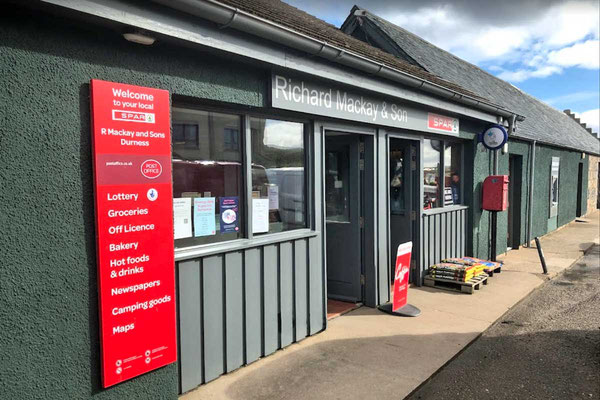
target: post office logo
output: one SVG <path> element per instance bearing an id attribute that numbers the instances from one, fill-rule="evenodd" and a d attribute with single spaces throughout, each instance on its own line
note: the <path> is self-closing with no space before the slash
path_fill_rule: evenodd
<path id="1" fill-rule="evenodd" d="M 157 178 L 161 175 L 162 171 L 162 166 L 159 162 L 155 160 L 150 159 L 143 162 L 141 166 L 141 172 L 143 176 L 149 179 L 153 179 Z"/>

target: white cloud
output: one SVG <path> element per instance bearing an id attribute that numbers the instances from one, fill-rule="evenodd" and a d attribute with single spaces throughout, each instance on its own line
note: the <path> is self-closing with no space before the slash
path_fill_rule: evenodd
<path id="1" fill-rule="evenodd" d="M 550 65 L 546 65 L 536 69 L 519 69 L 515 71 L 505 70 L 498 74 L 498 77 L 501 79 L 513 82 L 521 82 L 533 77 L 534 78 L 542 78 L 558 73 L 562 73 L 562 68 L 556 66 Z"/>
<path id="2" fill-rule="evenodd" d="M 561 103 L 572 103 L 594 99 L 598 97 L 598 93 L 593 91 L 580 91 L 582 92 L 577 92 L 545 99 L 545 102 L 551 105 L 555 105 Z"/>
<path id="3" fill-rule="evenodd" d="M 589 110 L 581 113 L 575 113 L 577 117 L 581 119 L 581 122 L 586 124 L 588 128 L 589 126 L 597 135 L 600 131 L 600 109 Z"/>
<path id="4" fill-rule="evenodd" d="M 385 18 L 466 60 L 478 65 L 493 64 L 502 79 L 518 82 L 531 78 L 541 78 L 560 73 L 567 67 L 598 68 L 599 59 L 598 40 L 600 35 L 598 17 L 600 9 L 598 2 L 570 1 L 550 5 L 546 8 L 541 8 L 539 14 L 529 19 L 524 19 L 513 22 L 509 19 L 491 19 L 485 22 L 473 20 L 459 8 L 461 3 L 451 3 L 443 5 L 431 5 L 384 16 Z"/>
<path id="5" fill-rule="evenodd" d="M 577 43 L 571 46 L 562 48 L 561 50 L 551 51 L 548 55 L 548 63 L 565 67 L 570 67 L 574 66 L 583 68 L 594 69 L 598 69 L 600 66 L 600 40 L 588 40 L 588 41 Z"/>

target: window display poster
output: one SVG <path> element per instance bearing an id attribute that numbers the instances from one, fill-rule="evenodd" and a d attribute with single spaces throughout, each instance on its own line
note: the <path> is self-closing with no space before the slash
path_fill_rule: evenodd
<path id="1" fill-rule="evenodd" d="M 178 239 L 192 237 L 191 205 L 191 198 L 187 197 L 183 198 L 173 198 L 174 224 L 174 239 Z"/>
<path id="2" fill-rule="evenodd" d="M 269 209 L 272 210 L 278 210 L 279 208 L 279 193 L 278 186 L 276 185 L 272 185 L 268 187 L 268 191 Z"/>
<path id="3" fill-rule="evenodd" d="M 263 233 L 268 232 L 269 228 L 269 211 L 270 199 L 252 199 L 252 229 L 253 233 Z"/>
<path id="4" fill-rule="evenodd" d="M 215 235 L 216 231 L 215 214 L 215 197 L 207 197 L 203 198 L 194 198 L 194 235 L 195 237 Z"/>
<path id="5" fill-rule="evenodd" d="M 230 233 L 239 231 L 239 225 L 238 221 L 239 217 L 239 199 L 236 195 L 235 197 L 219 197 L 220 217 L 220 233 Z"/>

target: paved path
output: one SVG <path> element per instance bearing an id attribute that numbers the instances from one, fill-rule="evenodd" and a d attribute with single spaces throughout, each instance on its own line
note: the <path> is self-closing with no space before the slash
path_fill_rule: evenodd
<path id="1" fill-rule="evenodd" d="M 182 400 L 323 399 L 402 399 L 412 392 L 528 294 L 548 280 L 549 276 L 542 275 L 536 249 L 522 249 L 509 252 L 504 258 L 505 266 L 502 273 L 494 275 L 488 284 L 474 294 L 470 295 L 422 287 L 409 289 L 409 302 L 419 307 L 423 312 L 418 318 L 401 318 L 388 315 L 371 308 L 363 307 L 330 321 L 327 330 L 288 347 L 250 365 L 239 369 L 182 396 Z M 599 239 L 599 214 L 595 213 L 584 222 L 575 222 L 543 238 L 542 242 L 551 276 L 567 268 Z"/>
<path id="2" fill-rule="evenodd" d="M 506 314 L 469 347 L 412 395 L 408 400 L 425 399 L 479 399 L 598 399 L 600 395 L 600 301 L 600 246 L 596 245 L 576 264 L 543 285 Z"/>

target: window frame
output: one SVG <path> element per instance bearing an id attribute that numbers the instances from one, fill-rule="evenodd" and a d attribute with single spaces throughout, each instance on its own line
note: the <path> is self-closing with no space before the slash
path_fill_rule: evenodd
<path id="1" fill-rule="evenodd" d="M 175 261 L 183 260 L 199 256 L 203 256 L 252 247 L 259 244 L 317 236 L 315 229 L 314 211 L 315 207 L 314 200 L 314 131 L 312 121 L 307 118 L 300 118 L 281 113 L 250 111 L 243 111 L 239 109 L 191 103 L 184 101 L 178 102 L 174 101 L 171 107 L 171 116 L 174 110 L 212 112 L 241 117 L 241 130 L 240 134 L 242 163 L 242 191 L 239 198 L 244 198 L 245 205 L 243 215 L 244 226 L 240 238 L 219 242 L 194 245 L 175 249 Z M 250 118 L 259 118 L 302 123 L 303 127 L 304 153 L 305 227 L 281 232 L 253 234 L 252 219 L 252 138 Z M 177 123 L 189 123 L 186 121 L 177 121 Z M 174 122 L 171 118 L 171 131 Z"/>
<path id="2" fill-rule="evenodd" d="M 435 210 L 449 210 L 456 207 L 465 207 L 464 190 L 465 153 L 464 151 L 465 147 L 465 142 L 457 138 L 450 138 L 438 136 L 431 136 L 423 136 L 423 140 L 438 140 L 441 144 L 441 151 L 439 152 L 440 158 L 439 163 L 440 167 L 438 180 L 440 181 L 440 185 L 438 195 L 441 200 L 441 206 L 429 209 L 423 209 L 423 198 L 420 199 L 421 205 L 421 209 L 426 213 L 435 213 Z M 445 181 L 445 150 L 447 145 L 458 145 L 460 148 L 460 169 L 459 173 L 460 181 L 461 204 L 444 205 L 444 195 L 446 186 Z M 424 176 L 420 177 L 421 186 L 423 183 Z M 423 142 L 421 142 L 421 146 L 424 146 Z"/>
<path id="3" fill-rule="evenodd" d="M 304 206 L 305 226 L 301 228 L 278 232 L 274 232 L 258 233 L 256 236 L 261 238 L 288 232 L 292 232 L 304 229 L 314 230 L 314 225 L 312 217 L 314 206 L 312 203 L 312 197 L 308 194 L 313 190 L 309 185 L 312 180 L 308 178 L 312 177 L 312 167 L 309 163 L 312 158 L 308 156 L 312 148 L 312 142 L 308 142 L 312 136 L 311 125 L 310 121 L 305 119 L 298 119 L 283 117 L 277 117 L 272 114 L 249 113 L 244 115 L 244 126 L 245 140 L 248 146 L 244 146 L 244 156 L 249 160 L 248 167 L 249 171 L 247 192 L 249 202 L 248 213 L 248 233 L 247 237 L 251 239 L 255 236 L 253 232 L 252 219 L 252 176 L 251 172 L 252 162 L 252 139 L 251 118 L 271 119 L 272 120 L 297 123 L 301 123 L 303 127 L 304 165 L 304 183 L 305 202 Z"/>

